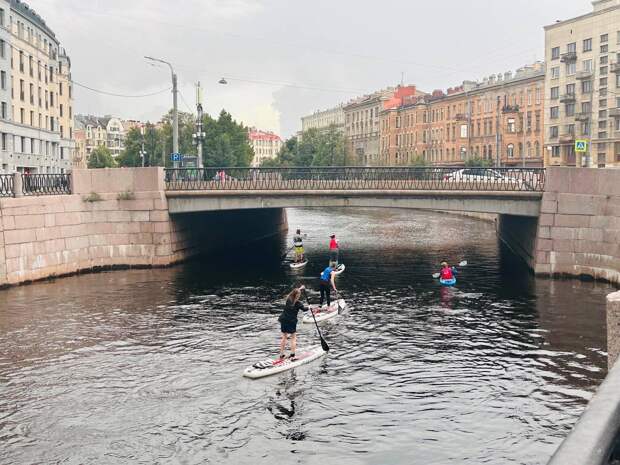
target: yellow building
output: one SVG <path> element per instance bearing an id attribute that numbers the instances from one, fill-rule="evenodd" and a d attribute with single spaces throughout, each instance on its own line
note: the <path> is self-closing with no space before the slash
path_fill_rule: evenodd
<path id="1" fill-rule="evenodd" d="M 0 0 L 0 117 L 1 123 L 0 144 L 1 172 L 60 173 L 70 170 L 74 146 L 71 71 L 71 62 L 65 51 L 61 47 L 54 33 L 40 16 L 25 3 L 19 0 Z"/>

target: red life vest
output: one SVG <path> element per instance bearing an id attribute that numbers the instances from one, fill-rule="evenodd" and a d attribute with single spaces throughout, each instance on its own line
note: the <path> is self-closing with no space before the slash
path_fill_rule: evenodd
<path id="1" fill-rule="evenodd" d="M 454 278 L 453 273 L 451 268 L 447 267 L 445 268 L 443 268 L 440 273 L 440 278 L 444 280 L 450 280 Z"/>
<path id="2" fill-rule="evenodd" d="M 331 239 L 330 244 L 329 246 L 330 250 L 338 249 L 338 244 L 336 240 L 335 239 Z"/>

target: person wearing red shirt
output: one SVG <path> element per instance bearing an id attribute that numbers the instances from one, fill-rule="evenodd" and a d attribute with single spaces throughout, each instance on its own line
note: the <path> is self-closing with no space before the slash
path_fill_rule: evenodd
<path id="1" fill-rule="evenodd" d="M 339 245 L 334 234 L 333 233 L 330 237 L 330 242 L 329 246 L 330 254 L 330 266 L 334 267 L 334 268 L 338 266 L 339 246 Z"/>
<path id="2" fill-rule="evenodd" d="M 441 264 L 442 268 L 440 272 L 440 279 L 445 280 L 450 280 L 454 279 L 454 273 L 455 269 L 454 268 L 449 266 L 447 262 L 442 262 Z"/>

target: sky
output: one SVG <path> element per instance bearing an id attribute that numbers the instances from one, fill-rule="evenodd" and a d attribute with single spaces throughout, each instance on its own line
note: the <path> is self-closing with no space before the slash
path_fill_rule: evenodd
<path id="1" fill-rule="evenodd" d="M 180 92 L 179 107 L 181 111 L 195 111 L 195 84 L 200 81 L 204 90 L 205 110 L 215 116 L 224 108 L 243 124 L 277 132 L 286 138 L 301 129 L 300 116 L 345 102 L 354 97 L 403 82 L 427 92 L 459 85 L 463 80 L 479 80 L 486 76 L 516 69 L 544 57 L 544 25 L 592 11 L 590 0 L 213 0 L 27 0 L 52 29 L 71 58 L 73 81 L 97 90 L 122 95 L 158 94 L 138 98 L 112 97 L 74 85 L 75 112 L 102 115 L 110 114 L 128 119 L 156 121 L 172 106 L 170 70 L 165 66 L 154 66 L 144 59 L 145 55 L 160 58 L 172 63 L 178 75 Z M 218 84 L 223 76 L 229 84 Z"/>

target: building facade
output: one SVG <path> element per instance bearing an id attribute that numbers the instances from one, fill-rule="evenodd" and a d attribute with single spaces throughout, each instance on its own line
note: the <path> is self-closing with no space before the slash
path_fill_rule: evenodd
<path id="1" fill-rule="evenodd" d="M 282 146 L 282 139 L 277 135 L 272 132 L 262 131 L 255 128 L 249 128 L 248 135 L 249 142 L 254 152 L 254 157 L 252 161 L 252 167 L 259 167 L 265 160 L 276 158 L 279 153 Z"/>
<path id="2" fill-rule="evenodd" d="M 8 173 L 17 171 L 29 173 L 63 173 L 71 168 L 74 147 L 73 136 L 71 65 L 69 57 L 61 47 L 54 33 L 40 16 L 25 3 L 19 0 L 0 0 L 0 122 L 0 154 L 1 172 Z"/>
<path id="3" fill-rule="evenodd" d="M 328 130 L 332 127 L 341 132 L 344 133 L 345 119 L 344 107 L 341 103 L 339 106 L 325 110 L 319 111 L 301 118 L 302 126 L 302 134 L 310 129 L 316 129 L 323 132 Z"/>
<path id="4" fill-rule="evenodd" d="M 545 27 L 545 54 L 547 66 L 546 87 L 547 110 L 545 114 L 545 141 L 548 151 L 548 166 L 578 166 L 601 167 L 620 166 L 620 0 L 597 0 L 592 2 L 594 11 L 579 17 L 559 22 Z M 587 153 L 575 153 L 575 140 L 587 140 Z"/>
<path id="5" fill-rule="evenodd" d="M 347 163 L 368 165 L 389 165 L 389 160 L 380 149 L 380 112 L 389 107 L 397 106 L 402 99 L 423 94 L 418 92 L 415 86 L 399 86 L 385 89 L 376 92 L 353 100 L 344 106 L 345 120 L 345 130 Z"/>
<path id="6" fill-rule="evenodd" d="M 485 159 L 497 166 L 521 166 L 534 167 L 543 166 L 544 133 L 543 128 L 544 100 L 544 64 L 537 63 L 517 70 L 516 74 L 509 72 L 485 78 L 482 82 L 466 81 L 460 86 L 443 91 L 435 91 L 431 94 L 406 95 L 396 105 L 387 102 L 380 114 L 380 158 L 388 164 L 399 165 L 421 162 L 436 165 L 463 165 L 469 158 Z"/>
<path id="7" fill-rule="evenodd" d="M 75 120 L 76 130 L 83 141 L 77 144 L 76 157 L 87 160 L 90 154 L 96 147 L 103 146 L 108 148 L 114 158 L 118 157 L 125 149 L 125 142 L 127 133 L 131 127 L 135 127 L 139 124 L 134 121 L 124 121 L 118 118 L 107 115 L 103 117 L 88 115 L 76 115 Z"/>

